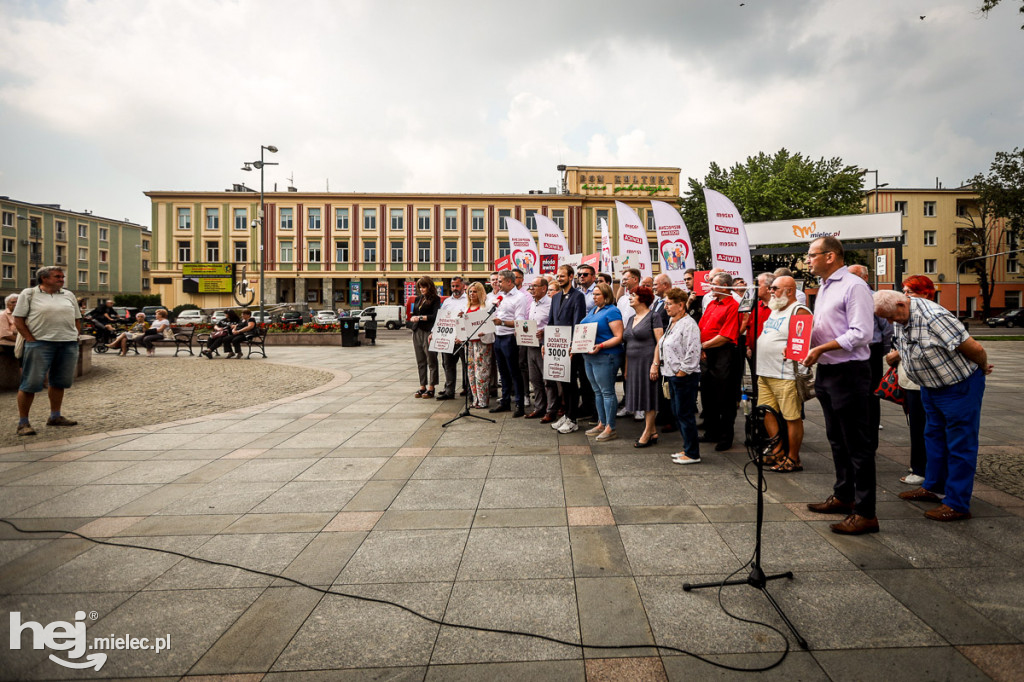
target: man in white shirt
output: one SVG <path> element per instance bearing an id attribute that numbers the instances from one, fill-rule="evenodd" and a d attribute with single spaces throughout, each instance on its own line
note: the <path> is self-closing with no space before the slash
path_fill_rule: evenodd
<path id="1" fill-rule="evenodd" d="M 596 271 L 592 266 L 584 264 L 579 266 L 577 273 L 577 277 L 580 290 L 584 293 L 587 313 L 589 313 L 594 307 L 593 293 L 596 288 Z"/>
<path id="2" fill-rule="evenodd" d="M 498 370 L 501 376 L 502 390 L 499 404 L 490 410 L 491 414 L 512 410 L 512 400 L 516 401 L 513 417 L 524 417 L 524 390 L 522 374 L 519 370 L 518 347 L 515 340 L 515 321 L 526 319 L 526 311 L 529 300 L 515 287 L 515 274 L 509 270 L 499 272 L 499 294 L 496 299 L 498 306 L 492 318 L 496 327 L 494 349 Z"/>
<path id="3" fill-rule="evenodd" d="M 557 387 L 554 382 L 545 382 L 543 375 L 543 345 L 539 346 L 525 346 L 520 349 L 526 351 L 528 362 L 529 383 L 533 391 L 531 404 L 533 409 L 525 418 L 532 419 L 543 417 L 549 409 L 553 409 L 557 402 L 558 396 Z M 548 295 L 548 282 L 543 276 L 536 276 L 530 286 L 531 296 L 528 307 L 527 318 L 530 332 L 543 342 L 543 329 L 547 326 L 552 299 Z"/>
<path id="4" fill-rule="evenodd" d="M 459 395 L 465 395 L 465 388 L 468 384 L 468 377 L 464 353 L 461 348 L 462 344 L 458 343 L 453 353 L 440 353 L 445 375 L 445 389 L 438 394 L 437 400 L 450 400 L 454 398 L 455 386 L 455 379 L 457 375 L 457 363 L 462 362 L 463 388 Z M 442 313 L 450 313 L 454 315 L 465 312 L 468 307 L 468 300 L 465 294 L 465 284 L 462 276 L 454 276 L 451 280 L 451 294 L 442 303 L 440 309 Z"/>

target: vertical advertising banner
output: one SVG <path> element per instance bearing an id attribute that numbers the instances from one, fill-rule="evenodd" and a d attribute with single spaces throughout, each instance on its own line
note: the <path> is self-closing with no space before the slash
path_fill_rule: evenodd
<path id="1" fill-rule="evenodd" d="M 377 284 L 377 305 L 389 305 L 388 294 L 388 282 L 385 280 L 380 280 Z"/>
<path id="2" fill-rule="evenodd" d="M 557 224 L 546 216 L 536 213 L 535 217 L 537 228 L 539 256 L 543 258 L 546 254 L 555 256 L 559 265 L 565 262 L 570 253 L 568 245 L 563 233 Z"/>
<path id="3" fill-rule="evenodd" d="M 656 226 L 659 256 L 662 272 L 670 277 L 674 286 L 684 288 L 684 273 L 687 268 L 695 267 L 692 243 L 682 217 L 676 209 L 666 202 L 651 200 Z"/>
<path id="4" fill-rule="evenodd" d="M 354 280 L 350 282 L 350 292 L 349 305 L 355 307 L 361 307 L 362 298 L 361 281 Z"/>
<path id="5" fill-rule="evenodd" d="M 600 222 L 601 234 L 600 266 L 598 269 L 599 272 L 604 272 L 608 274 L 613 274 L 612 261 L 611 246 L 608 225 L 606 219 L 601 218 Z"/>
<path id="6" fill-rule="evenodd" d="M 523 271 L 525 275 L 538 274 L 538 251 L 535 240 L 529 230 L 521 222 L 509 217 L 505 217 L 508 232 L 511 258 L 514 265 Z"/>
<path id="7" fill-rule="evenodd" d="M 652 275 L 652 267 L 648 242 L 645 227 L 636 212 L 624 203 L 616 201 L 619 231 L 619 255 L 621 259 L 623 269 L 634 268 L 640 271 L 641 279 Z"/>
<path id="8" fill-rule="evenodd" d="M 742 276 L 749 285 L 753 284 L 751 255 L 745 228 L 739 212 L 730 199 L 712 189 L 704 188 L 707 207 L 709 231 L 712 254 L 712 264 L 714 268 L 721 268 L 735 277 Z"/>

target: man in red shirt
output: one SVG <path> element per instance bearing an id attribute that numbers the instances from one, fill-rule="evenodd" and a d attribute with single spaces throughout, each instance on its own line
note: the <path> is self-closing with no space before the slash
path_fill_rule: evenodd
<path id="1" fill-rule="evenodd" d="M 705 435 L 701 438 L 701 442 L 716 442 L 715 451 L 723 451 L 732 448 L 737 407 L 735 397 L 738 391 L 737 375 L 732 369 L 732 359 L 736 351 L 739 324 L 738 303 L 730 294 L 733 278 L 727 273 L 723 272 L 716 275 L 711 282 L 713 299 L 704 309 L 699 325 L 701 332 L 702 355 L 701 362 L 701 393 L 704 416 Z"/>

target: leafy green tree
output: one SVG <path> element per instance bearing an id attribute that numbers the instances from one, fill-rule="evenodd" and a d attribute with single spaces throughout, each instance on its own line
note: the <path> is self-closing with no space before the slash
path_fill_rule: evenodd
<path id="1" fill-rule="evenodd" d="M 733 201 L 745 222 L 757 222 L 862 213 L 862 171 L 856 166 L 846 164 L 839 158 L 813 160 L 800 154 L 792 154 L 784 148 L 773 155 L 763 153 L 750 157 L 726 170 L 713 163 L 703 181 L 691 177 L 687 180 L 688 190 L 680 200 L 680 209 L 692 239 L 697 263 L 711 263 L 706 204 L 702 188 L 706 187 L 720 192 Z M 760 257 L 755 259 L 755 270 L 773 268 L 778 264 L 794 267 L 796 258 L 770 261 Z"/>
<path id="2" fill-rule="evenodd" d="M 983 15 L 988 16 L 989 12 L 1002 2 L 1002 0 L 983 0 L 980 10 Z M 1024 1 L 1022 1 L 1021 6 L 1018 11 L 1019 13 L 1024 14 Z M 1022 25 L 1020 29 L 1024 30 L 1024 25 Z"/>
<path id="3" fill-rule="evenodd" d="M 976 179 L 978 190 L 992 206 L 994 216 L 1006 219 L 1008 228 L 1019 237 L 1024 236 L 1024 149 L 1014 148 L 1013 152 L 997 152 L 987 175 L 980 180 Z"/>

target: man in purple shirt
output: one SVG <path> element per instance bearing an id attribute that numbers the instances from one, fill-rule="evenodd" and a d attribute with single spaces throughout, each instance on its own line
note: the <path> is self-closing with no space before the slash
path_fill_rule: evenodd
<path id="1" fill-rule="evenodd" d="M 866 282 L 845 268 L 843 245 L 833 237 L 822 237 L 811 243 L 807 258 L 811 272 L 822 280 L 815 305 L 811 349 L 804 363 L 807 367 L 818 363 L 815 389 L 824 414 L 827 437 L 830 443 L 836 472 L 834 492 L 825 502 L 807 505 L 812 512 L 828 514 L 841 513 L 847 515 L 843 522 L 830 525 L 832 532 L 854 535 L 877 532 L 879 528 L 875 510 L 875 449 L 872 445 L 868 405 L 872 390 L 869 347 L 874 329 L 874 314 L 872 294 Z"/>

